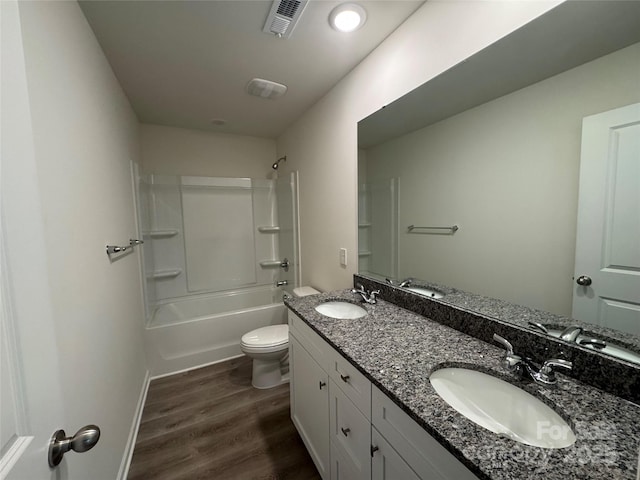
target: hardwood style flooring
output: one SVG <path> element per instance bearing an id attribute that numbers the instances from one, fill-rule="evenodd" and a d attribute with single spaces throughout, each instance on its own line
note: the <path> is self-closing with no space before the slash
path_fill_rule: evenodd
<path id="1" fill-rule="evenodd" d="M 129 480 L 203 480 L 242 479 L 304 480 L 321 479 L 290 418 L 288 383 L 265 391 L 251 387 L 251 361 L 247 356 L 225 362 L 152 381 L 149 388 L 128 477 Z"/>

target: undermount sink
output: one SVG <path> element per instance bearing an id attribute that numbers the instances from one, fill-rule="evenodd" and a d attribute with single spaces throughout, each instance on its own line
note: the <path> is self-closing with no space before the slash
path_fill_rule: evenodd
<path id="1" fill-rule="evenodd" d="M 363 308 L 350 302 L 338 301 L 328 301 L 330 302 L 325 302 L 315 307 L 315 310 L 325 316 L 336 319 L 355 319 L 363 317 L 369 313 Z"/>
<path id="2" fill-rule="evenodd" d="M 573 444 L 576 440 L 575 434 L 567 423 L 552 409 L 534 396 L 511 384 L 493 376 L 473 370 L 462 368 L 443 368 L 433 372 L 430 377 L 430 382 L 438 394 L 452 407 L 460 413 L 477 424 L 497 434 L 507 437 L 524 444 L 546 448 L 564 448 Z"/>
<path id="3" fill-rule="evenodd" d="M 440 298 L 444 297 L 444 293 L 437 290 L 423 287 L 414 286 L 409 286 L 404 288 L 415 293 L 433 298 Z"/>

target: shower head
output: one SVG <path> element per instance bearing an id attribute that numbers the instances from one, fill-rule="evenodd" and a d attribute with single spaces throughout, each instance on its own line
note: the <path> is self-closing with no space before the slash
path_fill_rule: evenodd
<path id="1" fill-rule="evenodd" d="M 280 158 L 272 165 L 272 168 L 275 170 L 277 170 L 281 161 L 285 161 L 286 163 L 286 156 L 284 156 Z"/>

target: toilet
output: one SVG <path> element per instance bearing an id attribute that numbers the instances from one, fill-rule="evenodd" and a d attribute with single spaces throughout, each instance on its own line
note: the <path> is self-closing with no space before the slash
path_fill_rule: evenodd
<path id="1" fill-rule="evenodd" d="M 288 349 L 289 345 L 288 330 L 288 324 L 278 324 L 259 328 L 242 335 L 240 347 L 243 353 L 252 359 L 252 385 L 259 389 L 268 389 L 289 381 L 289 374 Z M 301 297 L 321 293 L 312 287 L 298 287 L 293 290 L 294 297 Z"/>

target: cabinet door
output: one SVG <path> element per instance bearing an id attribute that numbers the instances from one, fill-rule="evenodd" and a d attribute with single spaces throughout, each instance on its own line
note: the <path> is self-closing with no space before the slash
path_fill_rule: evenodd
<path id="1" fill-rule="evenodd" d="M 403 459 L 386 441 L 376 429 L 372 426 L 372 450 L 375 449 L 372 454 L 371 466 L 372 470 L 372 480 L 420 480 L 420 478 L 409 466 Z"/>
<path id="2" fill-rule="evenodd" d="M 463 480 L 478 480 L 478 478 L 457 459 L 432 437 L 388 397 L 377 388 L 372 387 L 372 422 L 377 430 L 393 447 L 420 478 L 432 480 L 446 480 L 450 479 Z"/>
<path id="3" fill-rule="evenodd" d="M 332 379 L 330 379 L 329 395 L 330 399 L 330 413 L 332 453 L 335 447 L 343 452 L 345 458 L 349 458 L 352 468 L 358 473 L 350 475 L 350 480 L 367 480 L 371 479 L 370 450 L 370 431 L 371 427 L 370 420 L 364 416 Z"/>
<path id="4" fill-rule="evenodd" d="M 331 445 L 331 480 L 356 480 L 362 477 L 362 473 L 351 457 L 342 449 L 332 442 Z"/>
<path id="5" fill-rule="evenodd" d="M 297 340 L 294 336 L 290 336 L 290 360 L 291 418 L 308 450 L 322 478 L 330 479 L 329 462 L 330 449 L 329 436 L 329 416 L 328 375 L 313 359 Z"/>

